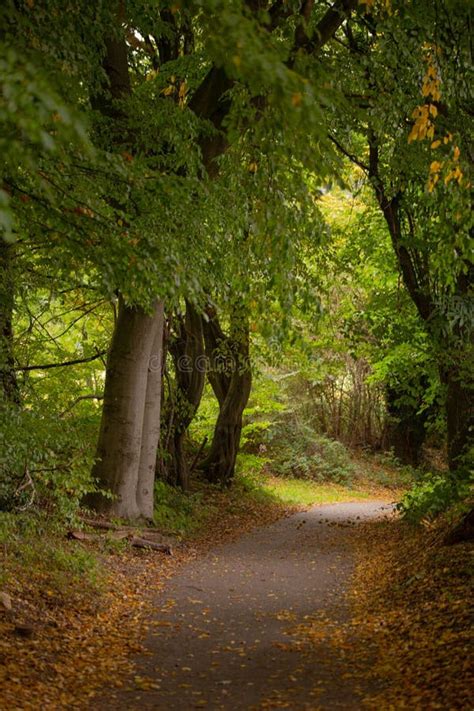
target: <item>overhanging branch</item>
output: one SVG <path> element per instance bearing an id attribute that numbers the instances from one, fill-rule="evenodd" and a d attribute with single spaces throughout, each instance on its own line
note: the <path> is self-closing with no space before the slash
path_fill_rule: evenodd
<path id="1" fill-rule="evenodd" d="M 73 366 L 79 364 L 90 362 L 100 358 L 108 352 L 104 350 L 92 356 L 85 358 L 78 359 L 67 361 L 60 363 L 54 363 L 34 365 L 22 366 L 16 366 L 14 371 L 23 372 L 35 370 L 43 370 L 56 368 L 63 367 Z"/>
<path id="2" fill-rule="evenodd" d="M 337 139 L 335 139 L 332 135 L 328 134 L 329 139 L 337 148 L 337 149 L 353 163 L 361 168 L 364 172 L 369 173 L 369 166 L 360 160 L 349 151 L 342 146 Z"/>

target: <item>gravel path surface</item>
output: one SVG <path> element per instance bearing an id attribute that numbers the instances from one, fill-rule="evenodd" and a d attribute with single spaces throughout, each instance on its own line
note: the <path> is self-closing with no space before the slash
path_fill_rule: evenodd
<path id="1" fill-rule="evenodd" d="M 235 711 L 243 709 L 361 709 L 360 697 L 364 692 L 350 676 L 351 659 L 336 652 L 326 637 L 303 650 L 294 644 L 294 627 L 314 616 L 342 624 L 349 614 L 344 594 L 353 566 L 353 555 L 350 544 L 351 531 L 359 522 L 390 515 L 392 508 L 377 501 L 318 506 L 246 535 L 234 543 L 217 547 L 206 556 L 187 565 L 169 583 L 156 601 L 156 617 L 150 621 L 150 632 L 146 645 L 149 652 L 138 659 L 137 674 L 151 680 L 156 688 L 112 693 L 104 707 L 112 709 L 158 709 L 177 711 L 199 708 Z"/>

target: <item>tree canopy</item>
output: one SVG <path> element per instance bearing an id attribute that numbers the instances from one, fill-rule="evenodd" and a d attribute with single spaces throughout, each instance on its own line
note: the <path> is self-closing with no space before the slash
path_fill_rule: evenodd
<path id="1" fill-rule="evenodd" d="M 430 431 L 441 448 L 445 436 L 454 489 L 468 471 L 472 439 L 472 76 L 469 5 L 459 0 L 419 2 L 337 0 L 333 2 L 118 0 L 114 3 L 46 0 L 7 0 L 0 10 L 1 149 L 0 222 L 0 363 L 3 502 L 13 508 L 24 477 L 38 470 L 38 486 L 53 489 L 64 504 L 66 491 L 78 502 L 126 517 L 153 516 L 154 475 L 186 485 L 189 467 L 218 482 L 232 482 L 252 377 L 272 368 L 295 369 L 320 401 L 312 426 L 349 445 L 395 448 L 397 455 L 418 464 L 420 448 Z M 194 456 L 182 450 L 206 389 L 206 377 L 218 402 L 213 435 Z"/>

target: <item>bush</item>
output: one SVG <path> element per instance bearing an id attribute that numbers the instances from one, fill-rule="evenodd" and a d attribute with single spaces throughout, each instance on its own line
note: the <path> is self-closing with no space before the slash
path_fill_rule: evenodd
<path id="1" fill-rule="evenodd" d="M 320 481 L 326 481 L 349 485 L 355 473 L 355 468 L 346 447 L 341 443 L 314 432 L 311 427 L 291 421 L 277 424 L 271 435 L 269 444 L 272 454 L 272 472 L 278 475 Z"/>
<path id="2" fill-rule="evenodd" d="M 63 517 L 70 517 L 75 513 L 83 496 L 94 488 L 90 475 L 95 450 L 90 445 L 91 438 L 95 437 L 96 422 L 82 419 L 58 419 L 56 413 L 49 413 L 45 406 L 41 414 L 37 411 L 1 407 L 0 412 L 0 511 L 22 510 L 37 505 Z"/>
<path id="3" fill-rule="evenodd" d="M 268 457 L 240 451 L 238 455 L 237 460 L 237 472 L 244 477 L 257 477 L 262 474 L 264 469 L 271 461 Z"/>
<path id="4" fill-rule="evenodd" d="M 5 556 L 3 560 L 4 566 L 0 573 L 0 585 L 6 584 L 9 578 L 17 578 L 17 568 L 25 570 L 32 576 L 38 575 L 45 586 L 55 586 L 59 591 L 68 585 L 86 584 L 97 590 L 101 582 L 100 569 L 96 555 L 77 541 L 64 542 L 64 530 L 59 519 L 50 516 L 46 513 L 32 510 L 27 512 L 0 512 L 0 544 L 3 548 Z"/>
<path id="5" fill-rule="evenodd" d="M 467 498 L 470 492 L 472 483 L 468 478 L 455 479 L 448 474 L 437 474 L 427 473 L 422 480 L 406 493 L 397 507 L 404 519 L 412 523 L 418 523 L 424 520 L 432 520 L 445 511 L 454 504 Z"/>
<path id="6" fill-rule="evenodd" d="M 202 492 L 183 492 L 180 488 L 174 487 L 161 480 L 155 481 L 155 500 L 154 523 L 161 529 L 170 533 L 179 534 L 191 533 L 199 525 L 200 519 L 200 514 L 204 515 L 205 504 Z"/>

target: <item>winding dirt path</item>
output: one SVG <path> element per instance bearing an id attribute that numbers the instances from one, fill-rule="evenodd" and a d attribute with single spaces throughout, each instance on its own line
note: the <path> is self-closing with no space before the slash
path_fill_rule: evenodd
<path id="1" fill-rule="evenodd" d="M 142 679 L 143 690 L 111 692 L 106 705 L 110 709 L 152 709 L 182 711 L 198 708 L 230 710 L 289 708 L 293 711 L 304 709 L 359 709 L 365 689 L 352 676 L 352 657 L 336 650 L 327 636 L 313 637 L 311 645 L 299 643 L 295 627 L 313 619 L 327 620 L 334 630 L 347 619 L 348 611 L 344 594 L 353 566 L 353 556 L 350 544 L 351 531 L 359 522 L 390 515 L 392 508 L 379 501 L 318 506 L 246 535 L 237 542 L 217 547 L 205 557 L 186 565 L 159 596 L 155 618 L 150 621 L 150 631 L 146 644 L 148 652 L 137 660 L 138 687 Z"/>

